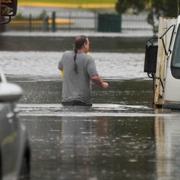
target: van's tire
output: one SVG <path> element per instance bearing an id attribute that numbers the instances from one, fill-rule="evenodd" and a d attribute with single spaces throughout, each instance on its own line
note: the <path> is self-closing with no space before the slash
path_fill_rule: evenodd
<path id="1" fill-rule="evenodd" d="M 18 180 L 30 180 L 30 174 L 31 170 L 30 161 L 31 161 L 30 154 L 30 150 L 29 146 L 28 146 L 25 151 L 22 162 L 20 171 L 19 178 Z"/>
<path id="2" fill-rule="evenodd" d="M 1 154 L 1 150 L 0 152 L 0 180 L 2 180 L 2 163 Z"/>

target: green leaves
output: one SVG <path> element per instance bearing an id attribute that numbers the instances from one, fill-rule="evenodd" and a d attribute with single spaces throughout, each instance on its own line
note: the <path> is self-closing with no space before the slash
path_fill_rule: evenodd
<path id="1" fill-rule="evenodd" d="M 118 0 L 116 4 L 116 9 L 120 14 L 125 12 L 129 9 L 133 9 L 135 13 L 136 11 L 137 13 L 143 10 L 146 10 L 150 12 L 153 10 L 151 9 L 155 9 L 158 14 L 169 17 L 177 17 L 177 16 L 180 12 L 179 13 L 180 5 L 180 0 L 144 0 Z"/>
<path id="2" fill-rule="evenodd" d="M 122 13 L 126 12 L 127 10 L 131 8 L 132 10 L 133 8 L 134 12 L 139 12 L 143 10 L 144 8 L 145 10 L 146 2 L 147 1 L 141 0 L 118 0 L 116 4 L 116 8 L 117 12 Z"/>

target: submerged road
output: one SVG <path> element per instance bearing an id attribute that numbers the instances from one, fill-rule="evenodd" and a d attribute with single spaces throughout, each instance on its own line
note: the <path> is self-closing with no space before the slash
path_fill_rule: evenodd
<path id="1" fill-rule="evenodd" d="M 93 97 L 95 102 L 91 108 L 83 107 L 75 107 L 65 108 L 59 103 L 53 104 L 56 94 L 56 88 L 62 84 L 58 81 L 52 82 L 48 81 L 40 82 L 16 82 L 25 87 L 28 84 L 25 95 L 18 107 L 20 111 L 20 120 L 27 128 L 29 135 L 32 152 L 32 170 L 31 175 L 33 180 L 67 180 L 71 179 L 76 180 L 107 180 L 111 179 L 116 180 L 126 180 L 133 179 L 140 180 L 149 179 L 154 180 L 161 179 L 170 180 L 168 179 L 176 180 L 179 175 L 179 171 L 180 143 L 179 139 L 180 121 L 180 112 L 164 111 L 156 111 L 152 109 L 149 100 L 152 95 L 148 88 L 151 84 L 150 81 L 136 80 L 116 81 L 112 80 L 110 83 L 113 89 L 101 92 L 97 89 L 94 89 Z M 44 92 L 40 90 L 44 84 L 46 84 L 46 99 Z M 144 88 L 139 89 L 137 84 L 141 84 Z M 121 93 L 117 93 L 120 89 L 121 86 Z"/>
<path id="2" fill-rule="evenodd" d="M 111 179 L 116 180 L 124 180 L 135 179 L 139 180 L 150 179 L 157 180 L 155 179 L 176 180 L 179 176 L 179 170 L 180 144 L 179 137 L 180 123 L 179 119 L 180 115 L 178 112 L 156 112 L 151 108 L 146 106 L 132 105 L 94 104 L 92 108 L 64 108 L 58 104 L 19 104 L 19 108 L 21 112 L 20 117 L 21 122 L 24 123 L 28 130 L 32 152 L 32 170 L 31 174 L 32 180 L 54 180 L 58 179 L 67 180 L 71 179 L 76 180 L 107 180 Z"/>

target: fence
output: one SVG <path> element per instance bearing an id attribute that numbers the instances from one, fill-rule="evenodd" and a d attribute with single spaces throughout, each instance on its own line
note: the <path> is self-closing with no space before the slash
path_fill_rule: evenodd
<path id="1" fill-rule="evenodd" d="M 123 15 L 122 18 L 122 28 L 125 32 L 126 29 L 127 31 L 130 30 L 130 31 L 135 30 L 143 30 L 152 31 L 152 27 L 149 23 L 148 25 L 147 19 L 147 15 L 145 14 L 142 14 L 138 15 Z"/>
<path id="2" fill-rule="evenodd" d="M 51 12 L 53 13 L 41 19 L 37 19 L 35 18 L 30 14 L 26 19 L 20 20 L 14 20 L 9 24 L 6 26 L 6 30 L 9 31 L 17 30 L 34 31 L 86 31 L 90 31 L 97 32 L 98 30 L 97 23 L 98 25 L 98 13 L 96 12 L 83 12 L 79 11 L 81 12 L 67 12 L 59 13 Z M 152 31 L 152 27 L 148 24 L 146 18 L 147 15 L 142 14 L 144 15 L 122 15 L 121 22 L 121 27 L 122 31 L 130 31 L 135 30 Z"/>

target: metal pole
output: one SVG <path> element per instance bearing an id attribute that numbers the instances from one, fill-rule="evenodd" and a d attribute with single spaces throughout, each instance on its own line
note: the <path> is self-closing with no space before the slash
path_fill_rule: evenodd
<path id="1" fill-rule="evenodd" d="M 43 29 L 42 27 L 43 31 L 47 31 L 45 32 L 49 31 L 49 16 L 45 15 L 45 17 L 43 19 Z"/>
<path id="2" fill-rule="evenodd" d="M 0 70 L 1 82 L 6 83 L 7 81 L 7 80 L 4 74 L 0 68 Z"/>
<path id="3" fill-rule="evenodd" d="M 1 0 L 0 1 L 0 20 L 1 18 Z"/>
<path id="4" fill-rule="evenodd" d="M 32 30 L 32 16 L 33 15 L 29 14 L 29 32 L 33 31 Z"/>
<path id="5" fill-rule="evenodd" d="M 0 1 L 0 24 L 2 20 L 1 13 L 1 0 Z M 0 27 L 0 29 L 1 29 L 1 28 Z"/>
<path id="6" fill-rule="evenodd" d="M 98 32 L 98 14 L 97 10 L 95 10 L 94 15 L 95 27 L 94 31 L 97 32 Z"/>
<path id="7" fill-rule="evenodd" d="M 56 12 L 54 10 L 52 13 L 52 32 L 56 32 Z"/>
<path id="8" fill-rule="evenodd" d="M 69 22 L 71 22 L 71 12 L 69 10 Z M 71 31 L 71 23 L 69 23 L 69 31 Z"/>

